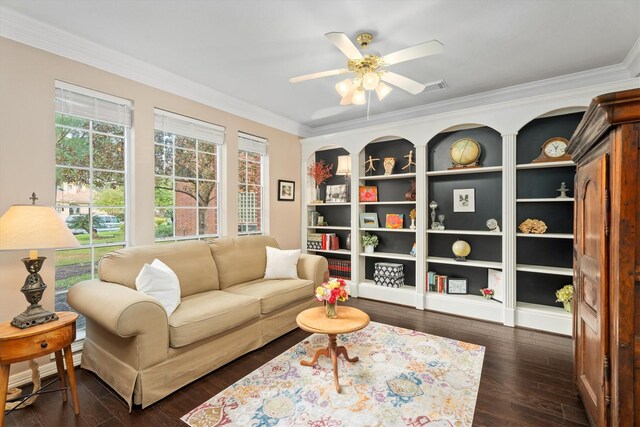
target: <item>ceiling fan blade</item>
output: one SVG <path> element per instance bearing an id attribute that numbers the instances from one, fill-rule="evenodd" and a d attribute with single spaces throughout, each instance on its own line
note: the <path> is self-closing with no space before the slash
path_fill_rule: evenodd
<path id="1" fill-rule="evenodd" d="M 386 65 L 391 65 L 427 56 L 442 53 L 444 49 L 443 44 L 436 40 L 432 40 L 388 54 L 382 58 Z"/>
<path id="2" fill-rule="evenodd" d="M 381 80 L 408 92 L 414 95 L 421 93 L 425 89 L 425 85 L 403 76 L 392 72 L 387 71 L 382 74 Z"/>
<path id="3" fill-rule="evenodd" d="M 331 32 L 324 35 L 340 50 L 350 59 L 362 59 L 363 57 L 361 53 L 358 49 L 353 43 L 344 33 L 338 32 Z"/>
<path id="4" fill-rule="evenodd" d="M 295 83 L 308 80 L 324 77 L 328 76 L 337 75 L 349 72 L 349 70 L 345 69 L 336 69 L 334 70 L 325 71 L 294 77 L 289 79 L 290 83 Z"/>

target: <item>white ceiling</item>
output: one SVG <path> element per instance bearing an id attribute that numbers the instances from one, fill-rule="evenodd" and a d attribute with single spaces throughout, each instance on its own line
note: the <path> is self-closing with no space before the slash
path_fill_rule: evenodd
<path id="1" fill-rule="evenodd" d="M 396 118 L 431 104 L 566 75 L 621 64 L 640 37 L 640 0 L 397 0 L 393 1 L 201 0 L 0 0 L 2 6 L 108 48 L 112 49 L 308 127 L 311 133 L 323 133 L 338 128 L 366 126 L 367 107 L 372 120 L 391 115 Z M 423 83 L 444 79 L 449 86 L 447 90 L 411 95 L 396 88 L 382 103 L 372 97 L 368 106 L 338 107 L 339 97 L 333 87 L 343 76 L 335 76 L 294 84 L 288 82 L 289 77 L 346 66 L 346 58 L 323 35 L 331 31 L 343 32 L 353 39 L 364 30 L 374 33 L 373 49 L 385 54 L 435 38 L 445 45 L 445 53 L 388 67 L 393 71 Z"/>

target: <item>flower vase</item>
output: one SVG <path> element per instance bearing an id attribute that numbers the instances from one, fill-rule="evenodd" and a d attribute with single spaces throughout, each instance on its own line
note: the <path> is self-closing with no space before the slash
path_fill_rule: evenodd
<path id="1" fill-rule="evenodd" d="M 415 218 L 411 218 L 411 224 L 409 228 L 413 230 L 415 230 L 416 229 Z"/>
<path id="2" fill-rule="evenodd" d="M 374 246 L 370 245 L 364 247 L 364 252 L 368 254 L 374 253 Z"/>
<path id="3" fill-rule="evenodd" d="M 337 302 L 333 303 L 326 302 L 325 305 L 326 313 L 326 317 L 330 319 L 334 319 L 338 317 L 337 312 Z"/>
<path id="4" fill-rule="evenodd" d="M 571 313 L 572 311 L 572 305 L 571 301 L 563 301 L 564 310 L 567 312 Z"/>

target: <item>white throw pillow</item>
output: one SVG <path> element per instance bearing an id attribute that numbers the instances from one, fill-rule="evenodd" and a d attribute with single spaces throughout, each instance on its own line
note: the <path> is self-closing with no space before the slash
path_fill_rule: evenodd
<path id="1" fill-rule="evenodd" d="M 297 264 L 301 250 L 282 250 L 266 246 L 266 267 L 264 279 L 298 279 L 297 270 Z"/>
<path id="2" fill-rule="evenodd" d="M 178 278 L 174 271 L 160 260 L 156 259 L 150 264 L 145 264 L 137 277 L 135 282 L 137 290 L 158 300 L 165 309 L 169 317 L 174 312 L 180 303 L 180 288 Z"/>

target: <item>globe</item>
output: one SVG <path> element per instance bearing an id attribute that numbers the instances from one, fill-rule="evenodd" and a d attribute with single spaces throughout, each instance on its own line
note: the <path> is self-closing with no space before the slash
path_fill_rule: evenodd
<path id="1" fill-rule="evenodd" d="M 469 255 L 471 251 L 471 247 L 466 241 L 462 240 L 458 240 L 453 243 L 452 247 L 452 251 L 456 256 L 456 260 L 461 261 L 465 260 L 465 257 Z"/>
<path id="2" fill-rule="evenodd" d="M 471 165 L 476 165 L 481 153 L 481 149 L 478 142 L 469 138 L 463 138 L 454 142 L 451 147 L 450 154 L 454 167 L 461 167 Z"/>

